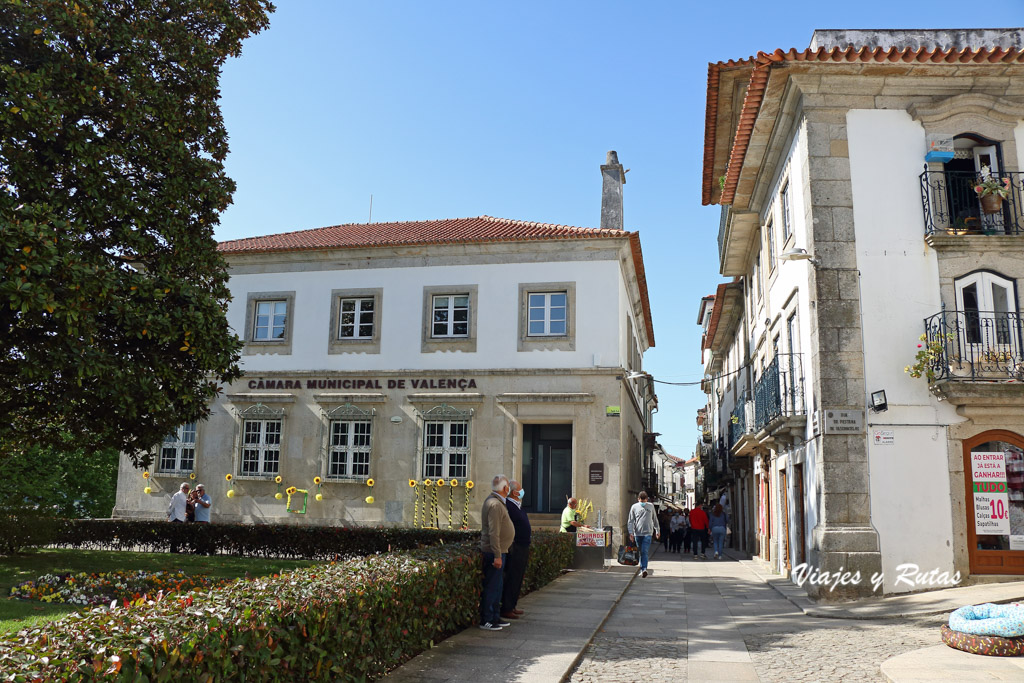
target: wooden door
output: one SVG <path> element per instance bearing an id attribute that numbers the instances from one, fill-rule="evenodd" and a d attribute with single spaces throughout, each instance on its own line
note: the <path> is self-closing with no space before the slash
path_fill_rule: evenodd
<path id="1" fill-rule="evenodd" d="M 794 466 L 794 504 L 795 508 L 794 515 L 794 523 L 796 535 L 795 542 L 796 546 L 795 549 L 796 561 L 798 565 L 805 562 L 805 549 L 806 545 L 805 532 L 804 487 L 804 473 L 802 464 L 798 464 Z"/>

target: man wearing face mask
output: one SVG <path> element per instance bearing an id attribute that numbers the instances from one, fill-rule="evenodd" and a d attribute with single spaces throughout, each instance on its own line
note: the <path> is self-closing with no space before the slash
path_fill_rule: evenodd
<path id="1" fill-rule="evenodd" d="M 506 501 L 506 506 L 515 530 L 515 534 L 504 567 L 503 591 L 500 617 L 504 619 L 517 619 L 525 612 L 516 608 L 530 554 L 531 526 L 527 515 L 521 508 L 524 494 L 524 490 L 519 482 L 513 480 L 510 484 L 510 494 Z"/>

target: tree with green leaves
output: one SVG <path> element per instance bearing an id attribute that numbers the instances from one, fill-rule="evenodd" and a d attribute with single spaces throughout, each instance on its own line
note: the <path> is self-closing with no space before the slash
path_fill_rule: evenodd
<path id="1" fill-rule="evenodd" d="M 225 315 L 229 297 L 226 263 L 218 253 L 213 231 L 235 188 L 222 166 L 228 151 L 228 137 L 218 103 L 220 70 L 226 59 L 240 54 L 243 39 L 264 29 L 274 8 L 268 0 L 4 0 L 0 5 L 0 457 L 36 444 L 67 449 L 66 436 L 88 453 L 112 448 L 128 454 L 137 465 L 149 463 L 148 451 L 179 424 L 205 417 L 220 385 L 238 378 L 240 342 L 230 330 Z"/>

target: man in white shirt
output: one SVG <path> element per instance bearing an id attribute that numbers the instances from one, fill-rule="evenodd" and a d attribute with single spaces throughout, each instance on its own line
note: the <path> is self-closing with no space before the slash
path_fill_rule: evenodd
<path id="1" fill-rule="evenodd" d="M 185 523 L 187 517 L 186 514 L 188 493 L 190 488 L 188 483 L 182 483 L 178 492 L 174 494 L 171 498 L 167 513 L 168 521 L 173 522 Z"/>

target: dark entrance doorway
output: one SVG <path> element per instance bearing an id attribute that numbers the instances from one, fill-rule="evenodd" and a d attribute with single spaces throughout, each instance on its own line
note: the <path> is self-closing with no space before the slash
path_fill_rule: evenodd
<path id="1" fill-rule="evenodd" d="M 542 513 L 559 513 L 564 509 L 567 496 L 572 496 L 572 444 L 573 428 L 571 424 L 528 424 L 523 426 L 523 485 L 526 490 L 522 507 L 526 512 Z"/>

